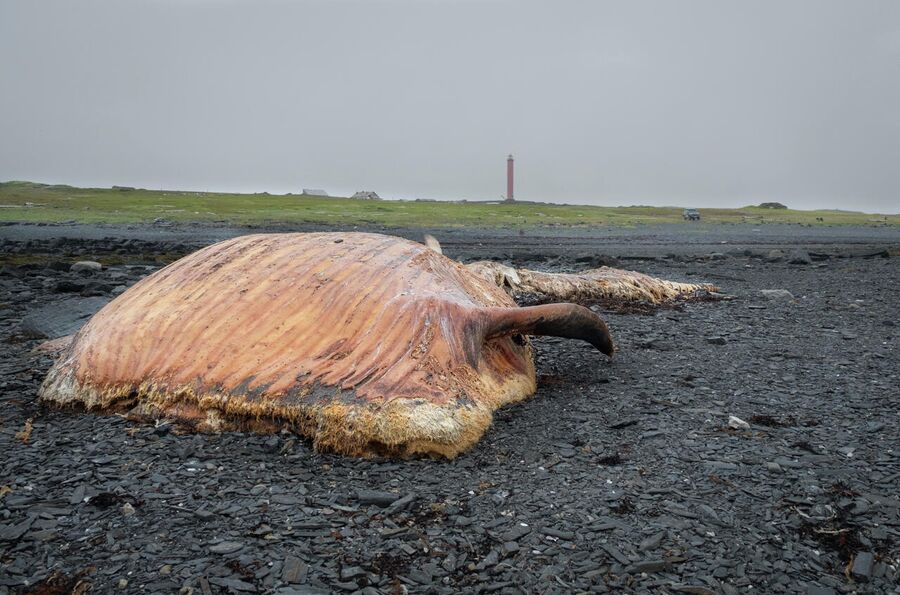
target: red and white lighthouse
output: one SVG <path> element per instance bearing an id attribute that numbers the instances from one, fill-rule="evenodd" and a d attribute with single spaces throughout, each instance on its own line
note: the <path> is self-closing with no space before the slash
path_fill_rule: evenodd
<path id="1" fill-rule="evenodd" d="M 513 155 L 509 153 L 507 161 L 507 188 L 506 201 L 514 201 L 514 162 Z"/>

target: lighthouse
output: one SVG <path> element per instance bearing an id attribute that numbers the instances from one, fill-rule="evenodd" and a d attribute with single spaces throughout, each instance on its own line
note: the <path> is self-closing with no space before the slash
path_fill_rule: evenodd
<path id="1" fill-rule="evenodd" d="M 514 162 L 513 155 L 509 153 L 507 161 L 507 188 L 506 201 L 510 202 L 514 201 Z"/>

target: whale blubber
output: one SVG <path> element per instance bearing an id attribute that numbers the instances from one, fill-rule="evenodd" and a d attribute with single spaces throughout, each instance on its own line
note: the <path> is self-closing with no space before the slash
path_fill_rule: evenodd
<path id="1" fill-rule="evenodd" d="M 98 411 L 124 413 L 143 419 L 169 418 L 202 431 L 240 429 L 275 431 L 286 428 L 309 437 L 317 448 L 354 456 L 427 454 L 452 457 L 475 444 L 490 424 L 493 410 L 534 394 L 536 384 L 532 349 L 524 334 L 546 334 L 586 340 L 609 356 L 614 349 L 605 323 L 590 310 L 573 304 L 551 304 L 521 309 L 499 286 L 421 244 L 389 236 L 359 233 L 254 234 L 211 245 L 152 274 L 106 305 L 77 333 L 51 369 L 39 392 L 43 402 Z"/>

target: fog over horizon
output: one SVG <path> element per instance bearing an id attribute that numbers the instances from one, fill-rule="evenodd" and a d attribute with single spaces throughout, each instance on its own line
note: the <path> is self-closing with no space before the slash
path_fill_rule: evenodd
<path id="1" fill-rule="evenodd" d="M 157 189 L 287 193 L 318 187 L 336 196 L 372 189 L 385 198 L 497 200 L 506 193 L 506 154 L 516 155 L 516 199 L 598 205 L 676 205 L 688 207 L 735 207 L 775 200 L 800 209 L 833 208 L 883 213 L 900 213 L 900 2 L 893 0 L 684 1 L 382 0 L 211 0 L 61 1 L 3 0 L 0 9 L 0 181 L 21 180 L 98 187 L 123 185 Z"/>

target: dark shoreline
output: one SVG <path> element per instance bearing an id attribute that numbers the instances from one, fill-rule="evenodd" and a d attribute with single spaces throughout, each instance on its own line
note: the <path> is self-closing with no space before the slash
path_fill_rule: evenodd
<path id="1" fill-rule="evenodd" d="M 8 261 L 0 264 L 0 484 L 11 490 L 0 498 L 0 592 L 28 592 L 36 581 L 91 581 L 95 591 L 227 593 L 428 592 L 739 592 L 880 593 L 897 584 L 900 536 L 900 436 L 895 419 L 900 401 L 897 343 L 900 229 L 889 228 L 714 225 L 585 229 L 479 230 L 389 230 L 414 239 L 433 232 L 450 256 L 464 260 L 494 258 L 551 270 L 585 269 L 611 257 L 625 267 L 676 280 L 713 281 L 736 299 L 626 315 L 603 311 L 621 349 L 611 363 L 577 341 L 535 340 L 540 388 L 532 400 L 501 410 L 481 443 L 453 461 L 363 461 L 314 452 L 295 435 L 181 435 L 172 428 L 133 424 L 116 417 L 43 408 L 34 398 L 51 360 L 31 353 L 40 330 L 53 331 L 53 313 L 70 313 L 76 303 L 96 308 L 169 258 L 241 232 L 283 231 L 279 228 L 9 225 L 0 227 L 0 244 Z M 70 273 L 68 262 L 94 258 L 113 262 L 100 273 Z M 787 289 L 795 299 L 768 299 L 760 289 Z M 748 430 L 728 427 L 731 414 L 751 424 Z M 795 250 L 811 256 L 803 265 L 789 262 Z M 27 442 L 16 436 L 32 420 Z M 30 316 L 30 336 L 21 321 Z"/>

